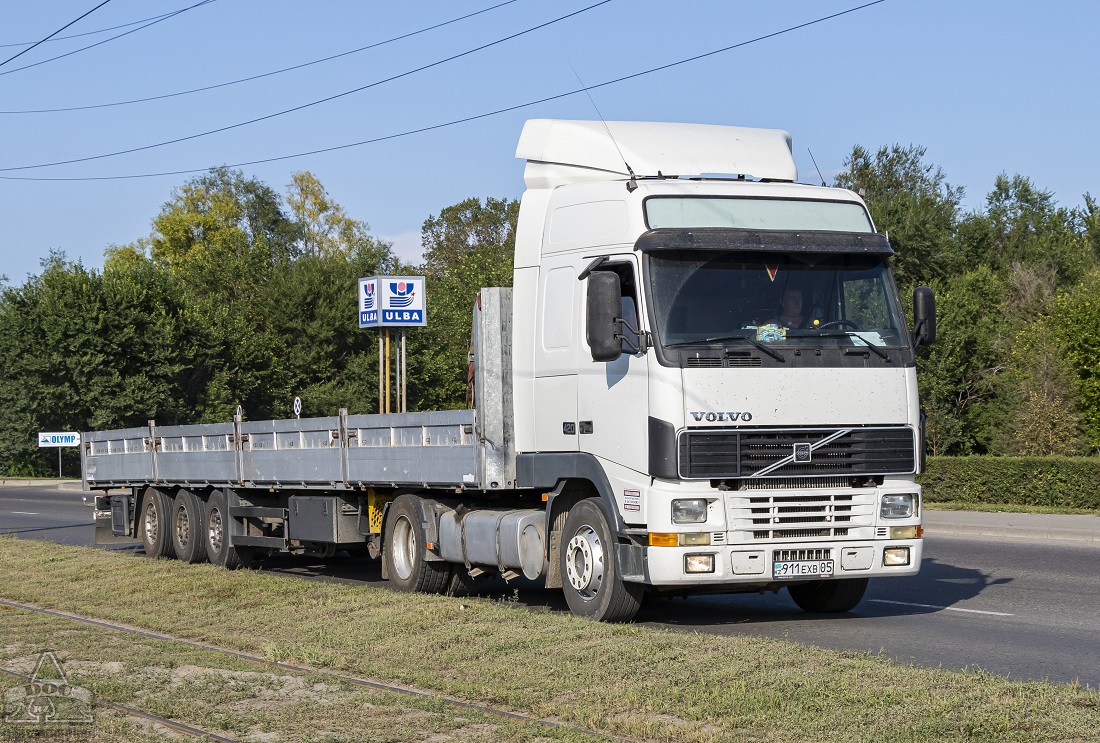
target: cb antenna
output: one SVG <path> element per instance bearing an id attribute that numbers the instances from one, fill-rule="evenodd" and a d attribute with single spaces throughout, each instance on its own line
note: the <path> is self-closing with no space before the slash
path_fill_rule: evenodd
<path id="1" fill-rule="evenodd" d="M 603 116 L 588 89 L 571 63 L 570 66 L 582 88 L 596 112 L 604 128 L 616 149 L 630 176 L 628 183 L 626 185 L 628 192 L 632 192 L 637 189 L 636 176 L 623 155 Z"/>
<path id="2" fill-rule="evenodd" d="M 821 174 L 820 168 L 819 168 L 813 155 L 811 150 L 808 147 L 807 150 L 815 166 L 819 180 L 821 181 L 821 186 L 825 188 L 826 183 Z"/>

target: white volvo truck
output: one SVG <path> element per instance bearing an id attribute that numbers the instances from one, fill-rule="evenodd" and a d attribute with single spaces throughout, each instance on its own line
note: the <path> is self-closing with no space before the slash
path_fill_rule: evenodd
<path id="1" fill-rule="evenodd" d="M 935 301 L 926 286 L 914 292 L 914 329 L 906 324 L 889 267 L 891 248 L 856 193 L 797 183 L 790 138 L 784 131 L 689 124 L 531 120 L 524 128 L 516 154 L 527 163 L 515 250 L 514 289 L 482 289 L 473 312 L 474 409 L 305 419 L 159 427 L 85 433 L 82 454 L 84 488 L 95 492 L 98 541 L 141 540 L 148 555 L 242 567 L 258 552 L 364 549 L 381 556 L 383 575 L 402 590 L 439 593 L 463 591 L 477 575 L 521 576 L 563 589 L 572 612 L 603 621 L 634 618 L 645 595 L 787 591 L 799 606 L 810 612 L 847 612 L 859 602 L 870 578 L 916 575 L 922 551 L 920 470 L 924 445 L 914 362 L 917 347 L 935 340 Z"/>

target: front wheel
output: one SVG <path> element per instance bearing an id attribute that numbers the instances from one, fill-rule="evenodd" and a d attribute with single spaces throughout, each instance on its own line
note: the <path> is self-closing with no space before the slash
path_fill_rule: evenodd
<path id="1" fill-rule="evenodd" d="M 800 608 L 809 613 L 833 613 L 850 611 L 861 601 L 868 586 L 868 578 L 857 579 L 823 580 L 787 587 L 791 597 Z"/>
<path id="2" fill-rule="evenodd" d="M 566 600 L 572 613 L 598 621 L 623 622 L 631 620 L 639 611 L 644 593 L 643 584 L 625 582 L 620 579 L 615 553 L 615 543 L 603 512 L 596 499 L 588 499 L 579 502 L 570 509 L 562 535 L 560 566 Z"/>

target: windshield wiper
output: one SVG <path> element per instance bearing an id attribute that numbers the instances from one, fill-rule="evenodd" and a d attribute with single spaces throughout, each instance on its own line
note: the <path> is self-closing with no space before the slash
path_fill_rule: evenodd
<path id="1" fill-rule="evenodd" d="M 779 361 L 785 363 L 785 357 L 778 352 L 770 348 L 751 337 L 743 334 L 733 335 L 718 336 L 666 345 L 667 348 L 674 348 L 687 346 L 730 341 L 744 341 L 750 344 Z"/>
<path id="2" fill-rule="evenodd" d="M 845 332 L 825 333 L 821 333 L 816 337 L 840 337 L 857 338 L 870 350 L 880 357 L 885 360 L 889 360 L 889 355 L 879 346 L 869 341 L 864 337 L 858 333 L 853 331 L 843 331 Z M 852 349 L 845 349 L 846 353 L 850 352 L 855 348 L 860 348 L 854 345 Z"/>

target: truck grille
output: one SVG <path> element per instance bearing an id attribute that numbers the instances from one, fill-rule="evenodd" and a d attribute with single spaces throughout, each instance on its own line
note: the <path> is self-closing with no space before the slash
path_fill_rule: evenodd
<path id="1" fill-rule="evenodd" d="M 907 474 L 915 472 L 915 437 L 910 427 L 882 427 L 878 428 L 765 430 L 759 429 L 719 430 L 693 429 L 682 432 L 679 438 L 679 474 L 684 479 L 821 476 Z M 808 454 L 808 461 L 795 461 L 795 450 Z"/>
<path id="2" fill-rule="evenodd" d="M 726 496 L 729 527 L 731 531 L 740 531 L 755 540 L 768 539 L 810 539 L 848 536 L 851 529 L 874 526 L 875 488 L 831 493 L 816 492 L 785 495 L 781 492 L 732 491 Z"/>

